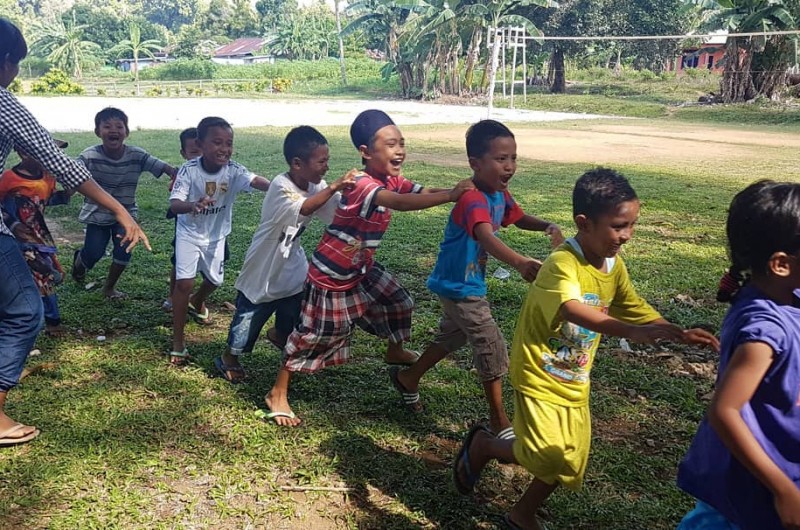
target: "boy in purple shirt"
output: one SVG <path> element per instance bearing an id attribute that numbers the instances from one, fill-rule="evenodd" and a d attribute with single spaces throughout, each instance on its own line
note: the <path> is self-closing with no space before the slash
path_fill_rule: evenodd
<path id="1" fill-rule="evenodd" d="M 730 277 L 745 285 L 733 296 L 732 305 L 723 322 L 720 364 L 714 399 L 679 469 L 677 485 L 698 499 L 697 507 L 683 519 L 678 530 L 707 529 L 775 530 L 800 528 L 800 298 L 800 184 L 759 181 L 737 194 L 730 207 L 727 226 L 731 263 Z"/>

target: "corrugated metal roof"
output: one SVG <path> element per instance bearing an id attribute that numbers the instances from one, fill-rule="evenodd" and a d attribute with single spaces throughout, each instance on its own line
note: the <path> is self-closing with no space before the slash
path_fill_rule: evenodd
<path id="1" fill-rule="evenodd" d="M 266 41 L 266 39 L 259 37 L 252 37 L 250 38 L 240 38 L 228 44 L 219 47 L 215 50 L 214 57 L 234 57 L 252 55 L 259 51 L 263 46 Z"/>

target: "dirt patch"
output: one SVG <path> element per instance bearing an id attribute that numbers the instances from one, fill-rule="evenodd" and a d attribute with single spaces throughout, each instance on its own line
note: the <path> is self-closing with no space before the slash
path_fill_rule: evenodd
<path id="1" fill-rule="evenodd" d="M 68 245 L 82 244 L 84 240 L 84 234 L 82 229 L 68 229 L 57 219 L 48 216 L 46 223 L 54 239 L 57 246 Z"/>
<path id="2" fill-rule="evenodd" d="M 727 165 L 740 160 L 750 160 L 764 156 L 765 149 L 800 147 L 800 135 L 786 132 L 747 131 L 704 126 L 666 124 L 650 125 L 642 120 L 627 124 L 608 124 L 587 122 L 567 128 L 562 125 L 528 128 L 515 124 L 513 128 L 517 140 L 519 156 L 526 159 L 570 163 L 611 164 L 633 164 L 646 162 L 650 165 L 672 165 L 690 160 L 694 165 L 701 161 L 708 166 L 723 163 Z M 409 128 L 404 130 L 405 136 L 415 144 L 424 145 L 450 143 L 463 145 L 465 126 L 450 126 L 431 129 Z M 464 155 L 429 154 L 414 152 L 413 143 L 408 160 L 462 168 L 469 166 Z"/>

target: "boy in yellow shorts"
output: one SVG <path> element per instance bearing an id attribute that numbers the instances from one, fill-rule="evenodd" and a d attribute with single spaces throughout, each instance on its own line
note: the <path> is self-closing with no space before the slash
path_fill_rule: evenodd
<path id="1" fill-rule="evenodd" d="M 626 338 L 647 344 L 662 339 L 686 343 L 706 345 L 718 350 L 719 342 L 712 334 L 700 329 L 684 330 L 666 320 L 635 292 L 619 252 L 621 246 L 629 241 L 639 214 L 640 204 L 635 192 L 625 178 L 614 170 L 599 168 L 586 173 L 577 181 L 573 193 L 573 217 L 579 231 L 553 252 L 544 262 L 521 310 L 511 349 L 510 379 L 515 391 L 514 440 L 497 439 L 482 425 L 470 430 L 454 463 L 454 480 L 459 493 L 466 494 L 472 491 L 485 465 L 492 459 L 520 464 L 534 475 L 534 479 L 522 497 L 504 518 L 511 529 L 541 529 L 535 513 L 559 484 L 576 491 L 581 488 L 590 450 L 591 424 L 589 410 L 589 375 L 602 334 Z"/>

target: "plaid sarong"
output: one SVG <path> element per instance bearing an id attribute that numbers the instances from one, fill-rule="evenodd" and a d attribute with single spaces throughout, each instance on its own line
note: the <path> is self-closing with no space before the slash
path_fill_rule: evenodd
<path id="1" fill-rule="evenodd" d="M 284 352 L 284 368 L 290 371 L 314 372 L 331 365 L 343 364 L 348 360 L 350 353 L 350 339 L 355 324 L 369 333 L 394 343 L 410 339 L 411 318 L 414 303 L 408 291 L 389 273 L 375 263 L 360 283 L 351 289 L 343 291 L 333 291 L 319 288 L 310 283 L 306 284 L 302 311 L 299 324 L 289 337 Z"/>

